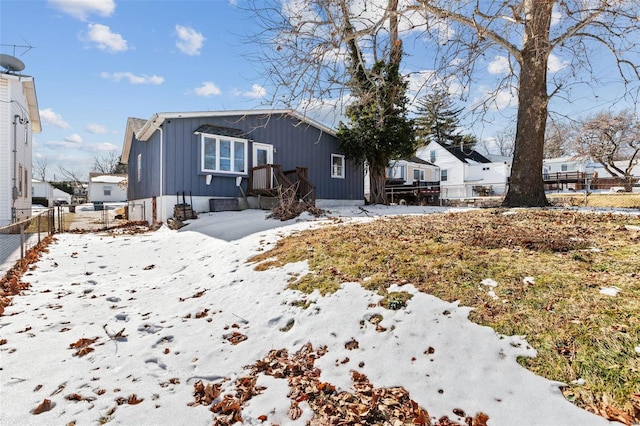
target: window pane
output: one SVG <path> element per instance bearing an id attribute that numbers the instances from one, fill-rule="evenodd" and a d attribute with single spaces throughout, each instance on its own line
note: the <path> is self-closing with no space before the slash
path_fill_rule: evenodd
<path id="1" fill-rule="evenodd" d="M 233 170 L 236 172 L 244 172 L 245 170 L 244 157 L 245 159 L 245 144 L 241 142 L 234 142 L 234 165 Z"/>
<path id="2" fill-rule="evenodd" d="M 256 152 L 256 165 L 258 166 L 267 164 L 268 160 L 268 153 L 266 149 L 257 149 Z"/>
<path id="3" fill-rule="evenodd" d="M 204 170 L 216 170 L 216 139 L 212 138 L 204 138 Z"/>
<path id="4" fill-rule="evenodd" d="M 220 140 L 220 171 L 231 171 L 231 142 L 227 140 Z"/>

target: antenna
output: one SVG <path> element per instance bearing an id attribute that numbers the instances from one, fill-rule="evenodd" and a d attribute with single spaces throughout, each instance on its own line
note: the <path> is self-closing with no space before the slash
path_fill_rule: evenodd
<path id="1" fill-rule="evenodd" d="M 19 59 L 13 56 L 4 54 L 0 54 L 0 64 L 8 73 L 15 72 L 19 72 L 25 69 L 25 64 Z"/>
<path id="2" fill-rule="evenodd" d="M 17 48 L 23 49 L 22 56 L 34 47 L 25 41 L 26 45 L 6 44 L 0 44 L 2 46 L 12 47 L 13 55 L 0 54 L 0 66 L 4 68 L 8 73 L 15 73 L 24 70 L 25 64 L 21 60 L 16 57 L 16 52 Z"/>

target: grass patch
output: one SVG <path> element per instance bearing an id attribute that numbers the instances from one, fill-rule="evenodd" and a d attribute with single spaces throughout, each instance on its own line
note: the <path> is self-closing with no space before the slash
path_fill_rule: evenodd
<path id="1" fill-rule="evenodd" d="M 547 194 L 548 200 L 553 204 L 568 206 L 581 206 L 598 207 L 621 208 L 631 208 L 636 209 L 640 208 L 640 193 L 592 193 L 588 195 L 587 200 L 585 205 L 585 197 L 584 192 L 578 193 L 563 193 Z"/>
<path id="2" fill-rule="evenodd" d="M 279 241 L 274 249 L 252 258 L 258 269 L 280 266 L 289 262 L 308 261 L 311 273 L 291 281 L 290 287 L 307 293 L 317 289 L 324 294 L 337 290 L 342 282 L 358 281 L 365 288 L 385 294 L 390 302 L 387 307 L 407 304 L 398 293 L 387 293 L 389 285 L 411 283 L 421 291 L 474 308 L 470 315 L 471 320 L 507 335 L 526 335 L 528 341 L 538 352 L 537 358 L 521 358 L 520 363 L 541 376 L 569 384 L 564 390 L 565 397 L 579 406 L 609 418 L 619 415 L 640 421 L 633 404 L 640 385 L 640 355 L 634 350 L 640 343 L 640 244 L 640 215 L 630 216 L 538 209 L 509 211 L 495 209 L 470 212 L 384 218 L 365 224 L 336 225 L 297 233 Z M 495 280 L 495 299 L 488 294 L 488 287 L 481 284 L 484 279 Z M 615 297 L 602 294 L 599 289 L 615 286 L 622 291 Z"/>

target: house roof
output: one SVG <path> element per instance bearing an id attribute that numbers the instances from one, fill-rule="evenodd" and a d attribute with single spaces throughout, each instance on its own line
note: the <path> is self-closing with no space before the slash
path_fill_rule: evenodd
<path id="1" fill-rule="evenodd" d="M 470 163 L 474 162 L 479 163 L 491 163 L 491 161 L 481 154 L 476 151 L 472 149 L 468 151 L 464 150 L 457 146 L 443 145 L 436 141 L 433 142 L 436 143 L 456 157 L 456 158 L 465 163 Z"/>
<path id="2" fill-rule="evenodd" d="M 132 141 L 134 136 L 141 141 L 145 141 L 149 139 L 162 124 L 166 119 L 185 118 L 200 118 L 215 117 L 238 116 L 251 116 L 260 115 L 266 117 L 274 115 L 290 116 L 325 133 L 335 135 L 334 130 L 310 118 L 306 115 L 290 109 L 269 109 L 265 110 L 237 110 L 221 111 L 187 112 L 175 112 L 155 113 L 151 118 L 147 120 L 132 117 L 128 117 L 121 159 L 122 164 L 127 164 Z"/>
<path id="3" fill-rule="evenodd" d="M 12 74 L 0 73 L 2 78 L 18 80 L 21 83 L 24 93 L 27 105 L 26 104 L 29 114 L 29 120 L 31 124 L 32 132 L 39 133 L 42 131 L 42 127 L 36 93 L 34 78 L 30 76 L 19 74 Z"/>
<path id="4" fill-rule="evenodd" d="M 425 165 L 437 167 L 436 165 L 428 161 L 422 159 L 414 155 L 408 158 L 406 158 L 403 160 L 410 162 Z"/>
<path id="5" fill-rule="evenodd" d="M 197 128 L 193 133 L 197 135 L 203 133 L 236 138 L 240 138 L 247 139 L 247 133 L 241 129 L 237 129 L 228 127 L 205 124 Z"/>

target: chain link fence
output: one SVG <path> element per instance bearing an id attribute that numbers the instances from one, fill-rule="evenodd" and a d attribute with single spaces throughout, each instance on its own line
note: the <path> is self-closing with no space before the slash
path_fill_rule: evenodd
<path id="1" fill-rule="evenodd" d="M 626 182 L 620 179 L 606 178 L 597 178 L 593 179 L 589 176 L 583 181 L 560 183 L 548 187 L 547 198 L 552 205 L 566 207 L 577 206 L 604 208 L 640 209 L 640 178 L 635 177 Z"/>
<path id="2" fill-rule="evenodd" d="M 62 230 L 64 226 L 62 217 L 57 208 L 48 208 L 43 210 L 31 213 L 31 211 L 27 212 L 31 217 L 0 228 L 0 277 L 2 277 L 12 268 L 14 264 L 25 256 L 29 249 L 40 243 L 47 235 L 51 235 Z"/>

